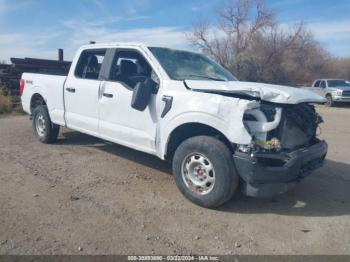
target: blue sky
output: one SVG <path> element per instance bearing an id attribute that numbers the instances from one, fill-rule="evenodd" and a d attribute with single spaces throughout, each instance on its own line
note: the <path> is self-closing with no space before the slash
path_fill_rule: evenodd
<path id="1" fill-rule="evenodd" d="M 215 22 L 215 11 L 223 5 L 227 0 L 98 0 L 0 0 L 0 60 L 7 60 L 11 57 L 24 57 L 57 58 L 57 48 L 64 48 L 66 60 L 72 59 L 75 49 L 79 46 L 93 40 L 100 42 L 117 41 L 141 41 L 149 44 L 189 49 L 191 48 L 186 39 L 185 34 L 190 31 L 193 24 L 200 19 L 206 19 L 211 22 Z M 337 56 L 350 56 L 350 0 L 338 0 L 334 1 L 324 0 L 266 0 L 268 6 L 277 12 L 279 22 L 288 25 L 292 25 L 300 20 L 304 20 L 316 38 L 333 54 Z"/>

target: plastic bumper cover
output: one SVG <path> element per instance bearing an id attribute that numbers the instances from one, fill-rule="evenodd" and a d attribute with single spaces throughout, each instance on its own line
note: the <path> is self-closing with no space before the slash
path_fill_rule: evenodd
<path id="1" fill-rule="evenodd" d="M 350 102 L 350 96 L 333 96 L 333 101 L 340 102 Z"/>
<path id="2" fill-rule="evenodd" d="M 326 156 L 328 147 L 326 141 L 319 141 L 319 142 L 309 147 L 300 149 L 287 153 L 256 153 L 251 155 L 237 152 L 233 156 L 236 167 L 239 174 L 244 181 L 242 189 L 246 195 L 257 197 L 269 197 L 286 192 L 293 187 L 303 178 L 322 165 Z"/>

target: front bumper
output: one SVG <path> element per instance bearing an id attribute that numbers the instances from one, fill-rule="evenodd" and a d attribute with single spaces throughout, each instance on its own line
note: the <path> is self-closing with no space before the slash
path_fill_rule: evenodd
<path id="1" fill-rule="evenodd" d="M 253 153 L 252 155 L 236 152 L 233 157 L 238 172 L 244 182 L 242 190 L 247 195 L 257 197 L 269 197 L 286 192 L 293 187 L 303 178 L 322 165 L 326 156 L 328 147 L 326 141 L 319 141 L 319 142 L 309 147 L 300 149 L 287 153 Z"/>
<path id="2" fill-rule="evenodd" d="M 340 102 L 350 102 L 350 96 L 333 96 L 333 101 Z"/>

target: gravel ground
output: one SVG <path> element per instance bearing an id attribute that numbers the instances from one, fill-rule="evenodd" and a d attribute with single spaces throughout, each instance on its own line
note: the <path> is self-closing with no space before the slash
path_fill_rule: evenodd
<path id="1" fill-rule="evenodd" d="M 95 138 L 65 129 L 61 133 L 59 141 L 52 145 L 40 144 L 33 136 L 30 122 L 27 116 L 12 115 L 0 118 L 0 254 L 204 254 L 350 254 L 350 135 L 350 107 L 332 108 L 318 108 L 327 123 L 322 125 L 322 137 L 328 141 L 329 149 L 326 164 L 288 193 L 270 200 L 260 200 L 246 197 L 239 193 L 227 204 L 218 210 L 209 210 L 196 206 L 183 198 L 177 189 L 172 177 L 170 165 L 151 156 L 120 146 L 107 143 Z"/>

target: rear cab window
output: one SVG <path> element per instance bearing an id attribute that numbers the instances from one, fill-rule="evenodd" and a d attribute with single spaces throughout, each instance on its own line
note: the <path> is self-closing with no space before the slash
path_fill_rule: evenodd
<path id="1" fill-rule="evenodd" d="M 98 80 L 101 70 L 102 64 L 104 60 L 106 53 L 107 49 L 89 49 L 83 51 L 80 56 L 77 65 L 75 69 L 75 76 L 82 79 L 87 79 Z"/>
<path id="2" fill-rule="evenodd" d="M 319 87 L 320 85 L 321 80 L 317 80 L 316 82 L 315 80 L 313 87 Z"/>

